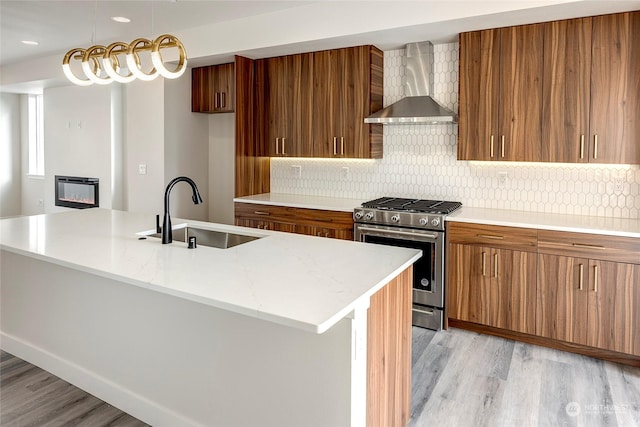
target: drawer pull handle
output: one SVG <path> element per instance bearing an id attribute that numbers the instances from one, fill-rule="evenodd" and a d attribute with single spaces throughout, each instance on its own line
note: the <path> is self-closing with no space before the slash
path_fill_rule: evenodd
<path id="1" fill-rule="evenodd" d="M 598 136 L 596 133 L 594 136 L 594 150 L 593 159 L 597 159 L 598 151 Z"/>
<path id="2" fill-rule="evenodd" d="M 506 136 L 502 135 L 501 142 L 501 157 L 504 158 L 505 156 L 505 137 Z"/>
<path id="3" fill-rule="evenodd" d="M 579 290 L 583 290 L 584 272 L 584 266 L 583 264 L 579 264 Z"/>
<path id="4" fill-rule="evenodd" d="M 572 243 L 572 246 L 578 248 L 598 249 L 605 249 L 605 247 L 600 245 L 581 244 L 579 243 Z"/>
<path id="5" fill-rule="evenodd" d="M 580 159 L 584 159 L 584 134 L 582 134 L 580 140 Z"/>
<path id="6" fill-rule="evenodd" d="M 594 267 L 594 292 L 597 292 L 598 288 L 598 276 L 599 268 L 596 264 Z"/>
<path id="7" fill-rule="evenodd" d="M 283 137 L 281 140 L 282 144 L 282 149 L 281 151 L 283 155 L 286 155 L 285 150 L 285 142 L 286 138 Z"/>
<path id="8" fill-rule="evenodd" d="M 494 156 L 494 137 L 495 136 L 491 135 L 490 140 L 490 158 L 493 158 Z"/>
<path id="9" fill-rule="evenodd" d="M 258 215 L 269 216 L 270 214 L 269 212 L 259 211 L 254 211 L 254 214 Z"/>
<path id="10" fill-rule="evenodd" d="M 482 252 L 482 275 L 483 277 L 486 276 L 486 252 Z"/>
<path id="11" fill-rule="evenodd" d="M 494 277 L 498 277 L 498 253 L 494 254 Z"/>
<path id="12" fill-rule="evenodd" d="M 336 156 L 337 154 L 337 137 L 334 137 L 333 140 L 333 155 Z"/>
<path id="13" fill-rule="evenodd" d="M 279 138 L 275 138 L 275 145 L 276 151 L 276 155 L 279 155 L 280 154 L 279 149 Z"/>
<path id="14" fill-rule="evenodd" d="M 503 240 L 504 238 L 504 236 L 491 235 L 477 234 L 477 237 L 490 239 L 499 240 Z"/>

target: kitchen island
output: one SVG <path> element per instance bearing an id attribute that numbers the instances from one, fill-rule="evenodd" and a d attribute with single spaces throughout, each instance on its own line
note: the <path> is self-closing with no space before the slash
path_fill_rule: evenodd
<path id="1" fill-rule="evenodd" d="M 174 220 L 174 229 L 184 224 L 258 238 L 224 250 L 200 245 L 192 250 L 182 241 L 163 246 L 159 239 L 138 234 L 154 228 L 153 216 L 101 209 L 86 210 L 0 220 L 1 276 L 1 348 L 43 368 L 152 425 L 290 426 L 397 425 L 408 420 L 410 372 L 411 265 L 420 257 L 420 251 L 191 221 Z"/>

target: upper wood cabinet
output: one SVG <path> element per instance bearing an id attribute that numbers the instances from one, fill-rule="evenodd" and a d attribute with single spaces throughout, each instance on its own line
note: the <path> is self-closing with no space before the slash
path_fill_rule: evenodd
<path id="1" fill-rule="evenodd" d="M 640 11 L 630 12 L 465 33 L 460 34 L 460 76 L 458 160 L 495 160 L 640 164 L 640 86 L 637 82 L 640 65 L 640 46 L 632 41 L 640 40 Z"/>
<path id="2" fill-rule="evenodd" d="M 213 113 L 220 113 L 233 112 L 235 108 L 235 72 L 233 63 L 218 65 L 192 68 L 192 112 Z"/>
<path id="3" fill-rule="evenodd" d="M 364 124 L 364 118 L 382 107 L 383 75 L 383 56 L 380 50 L 372 46 L 356 47 L 257 60 L 257 97 L 258 115 L 262 117 L 263 129 L 258 129 L 258 137 L 267 140 L 268 156 L 316 157 L 382 158 L 382 124 Z"/>
<path id="4" fill-rule="evenodd" d="M 262 87 L 265 105 L 264 111 L 266 128 L 264 132 L 270 157 L 282 156 L 303 157 L 313 156 L 311 116 L 313 109 L 311 102 L 313 91 L 313 54 L 300 54 L 271 58 L 257 61 L 257 76 L 265 81 Z"/>
<path id="5" fill-rule="evenodd" d="M 640 164 L 640 22 L 640 11 L 600 16 L 593 17 L 592 36 L 591 101 L 590 124 L 591 144 L 592 150 L 590 154 L 591 161 L 599 163 Z"/>
<path id="6" fill-rule="evenodd" d="M 371 46 L 358 47 L 314 52 L 314 98 L 313 102 L 314 122 L 314 153 L 316 157 L 382 158 L 381 125 L 364 124 L 364 118 L 382 107 L 382 52 Z"/>
<path id="7" fill-rule="evenodd" d="M 541 161 L 541 134 L 543 53 L 543 24 L 527 25 L 460 34 L 460 76 L 458 160 L 498 160 Z"/>

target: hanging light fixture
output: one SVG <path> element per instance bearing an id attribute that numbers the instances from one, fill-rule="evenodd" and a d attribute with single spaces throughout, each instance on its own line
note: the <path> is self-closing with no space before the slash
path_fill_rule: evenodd
<path id="1" fill-rule="evenodd" d="M 134 39 L 131 43 L 115 42 L 106 47 L 101 45 L 95 45 L 86 49 L 80 48 L 75 48 L 66 53 L 63 59 L 63 70 L 66 76 L 72 83 L 82 86 L 87 86 L 94 83 L 104 85 L 117 81 L 121 83 L 127 83 L 137 79 L 144 81 L 152 81 L 160 75 L 166 78 L 174 79 L 183 75 L 187 67 L 187 55 L 183 43 L 176 37 L 165 33 L 153 41 L 143 38 Z M 161 50 L 177 47 L 179 55 L 176 66 L 172 71 L 163 63 Z M 83 79 L 75 75 L 71 69 L 70 61 L 74 59 L 80 60 L 83 73 L 87 79 Z M 150 52 L 151 61 L 153 68 L 146 72 L 142 69 L 141 52 Z M 127 74 L 120 74 L 122 61 L 117 56 L 126 54 Z"/>

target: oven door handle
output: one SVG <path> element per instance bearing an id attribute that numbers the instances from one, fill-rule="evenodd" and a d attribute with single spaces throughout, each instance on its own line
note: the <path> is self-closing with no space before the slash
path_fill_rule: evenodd
<path id="1" fill-rule="evenodd" d="M 385 235 L 390 235 L 394 234 L 399 235 L 413 237 L 413 238 L 417 237 L 421 237 L 433 239 L 437 239 L 438 236 L 434 234 L 429 234 L 418 232 L 409 232 L 394 230 L 381 229 L 366 227 L 358 227 L 358 230 L 362 232 L 372 232 L 380 235 L 384 234 Z"/>

